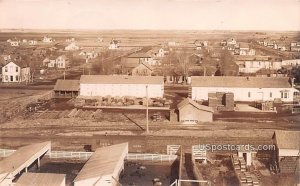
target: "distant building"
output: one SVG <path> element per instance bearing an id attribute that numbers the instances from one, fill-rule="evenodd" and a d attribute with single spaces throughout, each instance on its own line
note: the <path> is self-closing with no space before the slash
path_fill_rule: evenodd
<path id="1" fill-rule="evenodd" d="M 153 57 L 161 58 L 165 57 L 165 56 L 167 52 L 164 48 L 154 48 L 152 49 L 148 52 L 146 53 L 152 56 Z"/>
<path id="2" fill-rule="evenodd" d="M 208 100 L 208 94 L 218 92 L 233 93 L 235 101 L 245 102 L 262 101 L 275 101 L 273 100 L 278 99 L 284 102 L 293 102 L 294 94 L 299 92 L 299 90 L 295 89 L 292 80 L 288 78 L 284 77 L 241 77 L 219 76 L 212 77 L 196 76 L 192 76 L 191 81 L 192 92 L 191 92 L 193 100 Z"/>
<path id="3" fill-rule="evenodd" d="M 37 40 L 29 40 L 28 43 L 30 45 L 37 45 L 38 41 L 37 43 Z"/>
<path id="4" fill-rule="evenodd" d="M 249 44 L 247 43 L 240 43 L 239 46 L 239 55 L 255 55 L 255 51 L 254 49 L 250 49 Z"/>
<path id="5" fill-rule="evenodd" d="M 134 53 L 126 57 L 122 58 L 121 62 L 122 68 L 122 72 L 125 73 L 129 74 L 130 72 L 140 64 L 142 63 L 152 66 L 150 65 L 155 65 L 155 62 L 151 56 L 152 55 L 150 55 L 146 53 Z"/>
<path id="6" fill-rule="evenodd" d="M 64 55 L 63 55 L 56 57 L 52 56 L 48 57 L 43 60 L 43 66 L 47 66 L 49 68 L 55 68 L 62 69 L 69 68 L 70 62 L 69 63 L 69 58 Z"/>
<path id="7" fill-rule="evenodd" d="M 15 47 L 20 45 L 20 41 L 16 40 L 11 40 L 10 43 L 10 45 Z"/>
<path id="8" fill-rule="evenodd" d="M 200 65 L 202 63 L 203 59 L 203 55 L 195 53 L 194 53 L 190 55 L 188 59 L 189 64 L 198 65 Z"/>
<path id="9" fill-rule="evenodd" d="M 80 49 L 80 47 L 75 44 L 77 43 L 73 42 L 71 43 L 65 47 L 65 50 L 68 51 L 75 51 Z"/>
<path id="10" fill-rule="evenodd" d="M 213 120 L 213 109 L 207 106 L 201 105 L 189 98 L 186 98 L 177 105 L 179 116 L 179 122 L 181 122 L 183 124 L 196 124 L 200 122 L 212 122 Z"/>
<path id="11" fill-rule="evenodd" d="M 112 50 L 119 49 L 120 45 L 119 47 L 119 41 L 114 39 L 112 40 L 111 41 L 109 45 L 108 49 Z"/>
<path id="12" fill-rule="evenodd" d="M 114 96 L 112 97 L 120 96 L 118 97 L 129 96 L 143 98 L 147 96 L 147 90 L 148 92 L 148 98 L 154 98 L 158 97 L 162 98 L 164 93 L 164 80 L 163 76 L 142 76 L 138 77 L 132 76 L 124 76 L 102 75 L 82 75 L 80 79 L 80 96 Z"/>
<path id="13" fill-rule="evenodd" d="M 140 64 L 132 70 L 132 76 L 151 76 L 153 73 L 153 69 L 150 65 L 143 63 Z"/>
<path id="14" fill-rule="evenodd" d="M 300 66 L 300 59 L 294 59 L 290 60 L 284 60 L 282 61 L 282 65 L 283 67 L 292 66 Z"/>
<path id="15" fill-rule="evenodd" d="M 7 62 L 2 68 L 2 82 L 14 83 L 19 82 L 23 82 L 27 81 L 27 83 L 30 79 L 30 67 L 27 66 L 18 62 L 17 62 L 9 61 L 11 62 Z"/>
<path id="16" fill-rule="evenodd" d="M 87 59 L 93 59 L 99 56 L 100 52 L 101 51 L 94 48 L 92 49 L 83 49 L 79 54 L 80 56 L 84 56 L 86 60 Z"/>
<path id="17" fill-rule="evenodd" d="M 300 52 L 300 42 L 292 42 L 291 45 L 291 51 L 296 52 Z"/>
<path id="18" fill-rule="evenodd" d="M 259 70 L 262 69 L 269 69 L 276 70 L 281 69 L 282 65 L 282 63 L 279 59 L 277 60 L 271 59 L 271 57 L 269 56 L 259 56 L 255 55 L 247 56 L 242 55 L 240 56 L 235 56 L 235 62 L 239 67 L 239 72 L 244 73 L 255 73 Z"/>
<path id="19" fill-rule="evenodd" d="M 52 43 L 53 41 L 53 39 L 52 38 L 48 36 L 44 36 L 43 40 L 41 40 L 45 43 Z"/>

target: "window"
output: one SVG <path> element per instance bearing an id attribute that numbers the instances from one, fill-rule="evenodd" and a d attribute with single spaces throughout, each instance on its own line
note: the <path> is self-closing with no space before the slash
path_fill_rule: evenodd
<path id="1" fill-rule="evenodd" d="M 16 67 L 16 71 L 17 73 L 19 69 L 17 68 L 19 67 Z"/>
<path id="2" fill-rule="evenodd" d="M 5 66 L 5 72 L 8 72 L 8 68 L 9 67 Z"/>
<path id="3" fill-rule="evenodd" d="M 270 98 L 272 98 L 272 92 L 270 92 Z"/>
<path id="4" fill-rule="evenodd" d="M 251 92 L 248 92 L 248 96 L 250 99 L 251 95 Z"/>
<path id="5" fill-rule="evenodd" d="M 8 80 L 8 76 L 6 74 L 5 79 L 7 82 Z"/>
<path id="6" fill-rule="evenodd" d="M 281 98 L 287 99 L 288 97 L 289 99 L 289 95 L 288 92 L 281 92 Z"/>
<path id="7" fill-rule="evenodd" d="M 17 82 L 18 80 L 19 82 L 19 77 L 18 76 L 15 77 Z"/>

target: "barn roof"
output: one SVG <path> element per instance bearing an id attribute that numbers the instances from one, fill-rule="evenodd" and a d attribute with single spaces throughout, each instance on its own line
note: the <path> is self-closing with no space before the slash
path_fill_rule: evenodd
<path id="1" fill-rule="evenodd" d="M 300 150 L 300 131 L 290 131 L 276 130 L 274 133 L 273 139 L 274 138 L 275 138 L 277 146 L 280 149 L 295 149 Z"/>
<path id="2" fill-rule="evenodd" d="M 58 79 L 54 87 L 54 91 L 79 91 L 80 84 L 79 86 L 79 80 L 62 80 Z"/>
<path id="3" fill-rule="evenodd" d="M 115 172 L 119 172 L 115 170 L 121 168 L 122 167 L 118 167 L 119 163 L 119 162 L 124 160 L 122 156 L 124 155 L 124 151 L 127 155 L 128 151 L 128 143 L 123 143 L 115 145 L 99 148 L 96 150 L 85 164 L 75 179 L 74 182 L 76 182 L 92 178 L 100 178 L 107 175 L 111 175 Z"/>
<path id="4" fill-rule="evenodd" d="M 290 88 L 292 87 L 288 77 L 246 77 L 226 76 L 192 76 L 191 79 L 191 86 L 194 87 L 228 87 L 247 88 Z"/>
<path id="5" fill-rule="evenodd" d="M 80 79 L 80 84 L 162 84 L 164 83 L 164 79 L 163 76 L 139 76 L 138 78 L 134 76 L 114 75 L 82 75 Z"/>
<path id="6" fill-rule="evenodd" d="M 42 186 L 61 186 L 61 184 L 65 182 L 65 174 L 44 173 L 23 173 L 21 177 L 17 181 L 15 186 L 31 186 L 35 185 Z"/>
<path id="7" fill-rule="evenodd" d="M 207 106 L 201 105 L 196 102 L 190 98 L 187 98 L 183 100 L 177 105 L 178 110 L 179 109 L 180 109 L 185 106 L 190 104 L 194 106 L 196 108 L 200 110 L 202 110 L 210 112 L 214 112 L 212 108 Z"/>

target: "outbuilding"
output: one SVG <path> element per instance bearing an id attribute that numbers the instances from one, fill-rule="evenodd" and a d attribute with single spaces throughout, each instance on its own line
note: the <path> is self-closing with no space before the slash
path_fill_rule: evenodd
<path id="1" fill-rule="evenodd" d="M 86 96 L 90 97 L 99 96 L 103 97 L 108 96 L 116 97 L 117 96 L 122 97 L 126 96 L 130 96 L 140 98 L 148 97 L 149 98 L 162 98 L 164 93 L 164 80 L 163 76 L 139 76 L 138 78 L 134 76 L 110 75 L 82 75 L 80 79 L 80 96 Z"/>
<path id="2" fill-rule="evenodd" d="M 125 158 L 128 153 L 128 143 L 118 144 L 97 149 L 86 163 L 78 174 L 74 181 L 74 186 L 114 186 L 118 185 L 119 176 L 122 170 L 124 170 L 124 162 Z"/>
<path id="3" fill-rule="evenodd" d="M 183 124 L 196 124 L 199 122 L 212 122 L 213 120 L 213 109 L 207 106 L 201 105 L 189 98 L 186 98 L 177 105 L 179 116 L 179 122 L 181 122 Z"/>
<path id="4" fill-rule="evenodd" d="M 18 180 L 15 185 L 16 186 L 65 186 L 66 184 L 66 178 L 65 180 L 66 175 L 64 174 L 45 173 L 24 173 Z"/>

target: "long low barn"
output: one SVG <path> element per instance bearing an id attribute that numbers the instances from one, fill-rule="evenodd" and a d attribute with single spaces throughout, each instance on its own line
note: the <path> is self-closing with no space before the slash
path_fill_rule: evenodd
<path id="1" fill-rule="evenodd" d="M 163 76 L 141 76 L 137 77 L 133 76 L 124 76 L 102 75 L 82 75 L 80 79 L 80 96 L 114 96 L 112 97 L 121 96 L 146 97 L 148 92 L 148 97 L 150 98 L 163 97 L 164 91 L 164 80 Z"/>
<path id="2" fill-rule="evenodd" d="M 234 100 L 237 101 L 251 102 L 254 101 L 274 101 L 274 99 L 280 99 L 284 102 L 292 102 L 295 92 L 299 92 L 297 89 L 293 88 L 292 84 L 289 78 L 283 77 L 241 77 L 219 76 L 212 77 L 196 76 L 192 76 L 191 80 L 192 96 L 192 100 L 208 100 L 208 94 L 218 92 L 230 92 L 234 94 Z"/>

